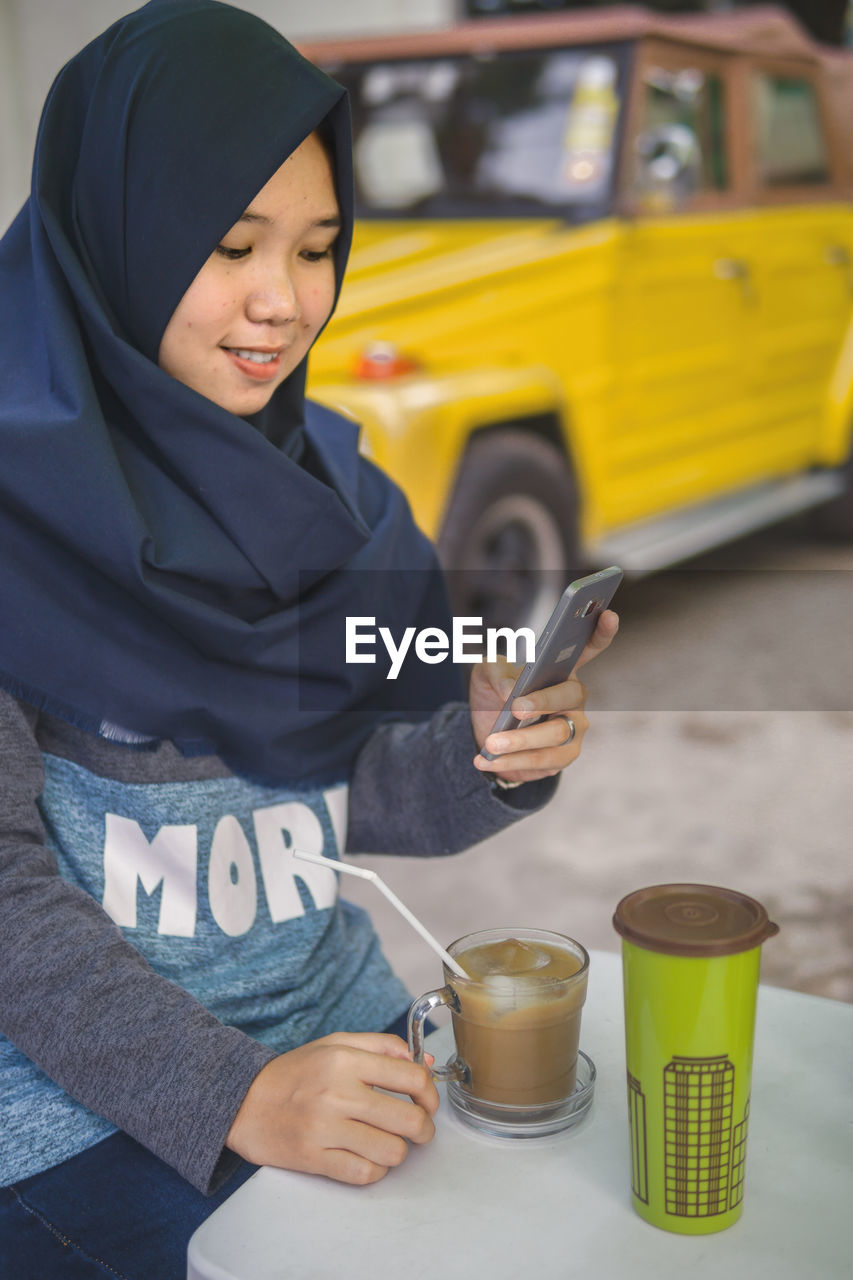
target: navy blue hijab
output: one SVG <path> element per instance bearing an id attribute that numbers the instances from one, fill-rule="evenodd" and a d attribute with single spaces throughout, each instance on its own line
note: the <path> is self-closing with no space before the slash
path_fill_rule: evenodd
<path id="1" fill-rule="evenodd" d="M 338 289 L 352 236 L 350 121 L 344 92 L 259 19 L 211 0 L 154 0 L 98 37 L 61 71 L 48 97 L 38 134 L 30 198 L 0 244 L 0 682 L 6 689 L 93 732 L 115 724 L 144 737 L 173 740 L 184 754 L 217 751 L 237 772 L 271 781 L 340 777 L 381 717 L 430 711 L 460 691 L 453 669 L 410 662 L 398 683 L 384 681 L 386 665 L 344 664 L 344 618 L 369 615 L 398 635 L 406 625 L 449 625 L 432 548 L 416 530 L 400 492 L 358 455 L 356 427 L 304 398 L 305 361 L 251 420 L 237 417 L 166 374 L 156 363 L 162 333 L 183 294 L 211 252 L 288 155 L 319 125 L 331 155 L 343 225 L 335 252 Z"/>

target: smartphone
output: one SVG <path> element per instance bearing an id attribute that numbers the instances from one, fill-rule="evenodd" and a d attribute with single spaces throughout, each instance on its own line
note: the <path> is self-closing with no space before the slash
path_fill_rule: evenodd
<path id="1" fill-rule="evenodd" d="M 609 605 L 623 576 L 622 570 L 615 565 L 575 581 L 566 588 L 536 642 L 535 661 L 524 666 L 490 733 L 516 729 L 521 722 L 512 715 L 509 707 L 517 697 L 563 682 L 569 677 L 594 630 L 601 614 Z M 486 759 L 493 760 L 501 757 L 482 749 L 481 753 Z"/>

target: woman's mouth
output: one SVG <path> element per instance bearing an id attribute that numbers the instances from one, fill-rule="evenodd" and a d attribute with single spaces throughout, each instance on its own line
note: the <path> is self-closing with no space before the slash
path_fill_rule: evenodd
<path id="1" fill-rule="evenodd" d="M 266 381 L 274 379 L 280 371 L 283 347 L 271 350 L 222 347 L 235 367 L 242 373 L 255 380 Z"/>

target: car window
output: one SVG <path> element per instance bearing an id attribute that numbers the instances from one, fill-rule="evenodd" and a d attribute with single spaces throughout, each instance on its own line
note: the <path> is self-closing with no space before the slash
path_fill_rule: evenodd
<path id="1" fill-rule="evenodd" d="M 823 131 L 814 84 L 802 77 L 757 73 L 753 79 L 753 98 L 755 121 L 754 139 L 756 166 L 760 182 L 768 187 L 824 183 L 830 180 L 827 146 Z"/>
<path id="2" fill-rule="evenodd" d="M 611 200 L 616 143 L 623 93 L 623 57 L 620 48 L 608 46 L 377 63 L 369 66 L 333 67 L 331 72 L 350 92 L 353 115 L 355 174 L 359 215 L 478 216 L 515 216 L 538 212 L 575 211 L 581 216 L 601 216 Z"/>
<path id="3" fill-rule="evenodd" d="M 634 188 L 639 209 L 651 212 L 679 208 L 698 195 L 724 191 L 729 183 L 725 143 L 725 90 L 721 75 L 696 66 L 685 65 L 677 68 L 652 63 L 645 69 L 640 128 L 635 141 L 634 158 Z"/>

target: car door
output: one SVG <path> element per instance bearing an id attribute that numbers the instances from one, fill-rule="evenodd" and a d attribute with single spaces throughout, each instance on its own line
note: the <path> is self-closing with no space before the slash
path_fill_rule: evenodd
<path id="1" fill-rule="evenodd" d="M 818 460 L 820 435 L 829 382 L 850 317 L 852 294 L 853 211 L 844 191 L 838 150 L 833 136 L 818 65 L 788 59 L 751 59 L 743 66 L 743 103 L 750 122 L 748 160 L 753 209 L 744 252 L 749 261 L 755 294 L 756 338 L 747 370 L 749 399 L 757 432 L 754 438 L 755 465 L 771 475 L 802 469 Z"/>
<path id="2" fill-rule="evenodd" d="M 605 524 L 616 525 L 665 512 L 718 494 L 738 483 L 739 451 L 747 414 L 745 369 L 753 339 L 754 308 L 751 282 L 745 260 L 744 200 L 736 153 L 731 94 L 732 55 L 652 40 L 639 47 L 620 180 L 620 199 L 625 221 L 614 302 L 614 339 L 619 395 L 608 438 Z"/>

